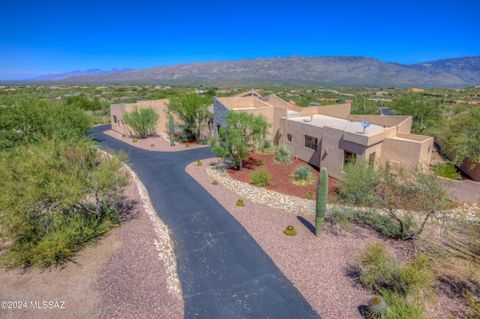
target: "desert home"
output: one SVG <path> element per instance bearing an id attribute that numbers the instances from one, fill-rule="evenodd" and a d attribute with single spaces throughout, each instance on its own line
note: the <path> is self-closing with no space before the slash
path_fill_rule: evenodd
<path id="1" fill-rule="evenodd" d="M 165 131 L 167 127 L 168 115 L 167 111 L 169 99 L 161 99 L 159 100 L 146 100 L 138 101 L 135 103 L 130 103 L 114 104 L 110 105 L 111 121 L 112 126 L 112 130 L 125 135 L 131 135 L 131 129 L 128 125 L 124 123 L 123 118 L 126 113 L 133 111 L 136 109 L 149 108 L 153 108 L 157 112 L 159 116 L 159 120 L 156 126 L 155 132 L 159 133 Z"/>
<path id="2" fill-rule="evenodd" d="M 253 91 L 231 97 L 218 97 L 214 99 L 213 107 L 214 113 L 214 128 L 215 132 L 226 123 L 227 114 L 231 111 L 242 111 L 264 116 L 270 125 L 269 136 L 276 145 L 284 145 L 291 149 L 294 156 L 317 167 L 326 167 L 332 177 L 343 179 L 343 165 L 350 160 L 358 160 L 365 161 L 373 166 L 383 163 L 388 163 L 395 170 L 401 167 L 408 168 L 424 167 L 429 166 L 433 147 L 433 137 L 411 134 L 412 117 L 395 115 L 350 115 L 351 103 L 305 107 L 301 108 L 274 95 L 262 96 L 257 92 Z"/>

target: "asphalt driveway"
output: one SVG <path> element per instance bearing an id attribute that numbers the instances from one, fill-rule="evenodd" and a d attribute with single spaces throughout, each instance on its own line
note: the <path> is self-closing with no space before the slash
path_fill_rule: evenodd
<path id="1" fill-rule="evenodd" d="M 185 172 L 185 166 L 193 161 L 212 157 L 213 153 L 207 148 L 176 152 L 154 152 L 134 147 L 103 134 L 105 130 L 110 129 L 110 125 L 94 127 L 92 137 L 98 141 L 103 148 L 118 151 L 125 151 L 129 157 L 129 164 L 138 175 L 146 187 L 156 210 L 164 222 L 168 224 L 172 232 L 176 250 L 179 276 L 182 286 L 185 305 L 185 318 L 319 318 L 310 305 L 286 277 L 282 274 L 269 257 L 237 221 L 202 187 Z"/>

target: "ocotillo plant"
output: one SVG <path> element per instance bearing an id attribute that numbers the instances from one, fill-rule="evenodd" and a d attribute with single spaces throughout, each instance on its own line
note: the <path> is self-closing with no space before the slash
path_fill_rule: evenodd
<path id="1" fill-rule="evenodd" d="M 174 140 L 174 122 L 173 115 L 170 113 L 168 117 L 169 123 L 170 142 L 170 146 L 174 146 L 175 145 Z"/>
<path id="2" fill-rule="evenodd" d="M 320 175 L 318 180 L 317 191 L 316 206 L 315 227 L 316 231 L 316 235 L 319 236 L 322 230 L 325 216 L 327 208 L 328 186 L 328 178 L 327 169 L 323 167 L 320 171 Z"/>

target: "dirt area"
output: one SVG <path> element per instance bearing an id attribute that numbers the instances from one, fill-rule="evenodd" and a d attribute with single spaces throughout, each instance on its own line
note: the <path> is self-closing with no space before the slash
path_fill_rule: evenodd
<path id="1" fill-rule="evenodd" d="M 135 142 L 132 141 L 135 139 L 128 137 L 124 137 L 119 133 L 110 129 L 104 132 L 105 134 L 110 136 L 123 142 L 127 143 L 136 147 L 148 150 L 155 151 L 169 152 L 182 151 L 195 148 L 208 147 L 205 145 L 201 145 L 194 142 L 188 143 L 188 147 L 184 144 L 175 141 L 175 146 L 170 146 L 169 142 L 165 141 L 165 139 L 160 136 L 154 136 L 148 137 L 144 139 L 139 139 Z"/>
<path id="2" fill-rule="evenodd" d="M 359 286 L 349 275 L 349 270 L 365 247 L 367 243 L 381 240 L 385 242 L 395 256 L 401 260 L 409 254 L 410 245 L 397 242 L 383 240 L 375 233 L 366 229 L 355 227 L 348 231 L 327 224 L 324 232 L 318 239 L 313 232 L 313 216 L 299 216 L 245 200 L 245 207 L 236 207 L 235 202 L 239 198 L 237 194 L 221 185 L 212 185 L 212 179 L 205 171 L 205 166 L 196 166 L 192 163 L 185 169 L 194 178 L 224 206 L 243 226 L 272 259 L 279 268 L 303 295 L 316 311 L 324 318 L 362 318 L 358 310 L 359 305 L 365 305 L 371 295 L 368 291 Z M 285 227 L 290 225 L 294 226 L 298 234 L 292 238 L 283 234 Z M 290 166 L 289 171 L 300 163 L 296 162 Z M 204 163 L 210 163 L 214 160 L 208 160 Z"/>
<path id="3" fill-rule="evenodd" d="M 229 175 L 235 179 L 247 183 L 251 183 L 250 175 L 252 172 L 261 171 L 268 171 L 272 177 L 270 184 L 265 188 L 282 193 L 308 199 L 316 199 L 316 189 L 319 173 L 318 169 L 308 165 L 306 162 L 294 158 L 290 164 L 284 164 L 276 163 L 274 160 L 275 155 L 266 155 L 253 152 L 249 155 L 249 159 L 244 164 L 242 171 L 240 171 L 233 169 L 228 170 Z M 312 183 L 308 185 L 297 185 L 292 183 L 292 176 L 295 170 L 298 166 L 309 166 L 314 176 L 314 179 Z M 338 192 L 339 181 L 329 176 L 329 195 L 328 202 L 333 203 Z"/>
<path id="4" fill-rule="evenodd" d="M 0 309 L 0 318 L 183 318 L 183 301 L 181 296 L 169 293 L 167 289 L 167 276 L 164 265 L 159 259 L 154 245 L 155 233 L 153 226 L 142 205 L 139 205 L 140 198 L 136 185 L 132 183 L 125 189 L 126 203 L 132 206 L 131 218 L 120 227 L 113 230 L 95 245 L 84 248 L 73 260 L 62 267 L 45 269 L 15 270 L 0 270 L 0 301 L 9 301 L 26 302 L 26 309 Z M 65 309 L 34 309 L 31 302 L 36 301 L 42 305 L 44 301 L 52 301 L 54 305 Z"/>

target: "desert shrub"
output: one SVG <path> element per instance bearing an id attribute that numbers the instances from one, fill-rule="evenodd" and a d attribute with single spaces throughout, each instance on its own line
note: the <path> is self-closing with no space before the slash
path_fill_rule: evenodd
<path id="1" fill-rule="evenodd" d="M 217 185 L 220 183 L 218 181 L 214 179 L 213 181 L 212 179 L 212 185 Z"/>
<path id="2" fill-rule="evenodd" d="M 388 237 L 405 240 L 412 240 L 418 238 L 431 220 L 444 217 L 451 203 L 444 189 L 439 183 L 437 177 L 432 174 L 420 170 L 412 171 L 401 171 L 398 176 L 391 174 L 389 166 L 376 170 L 363 163 L 351 163 L 345 166 L 346 175 L 339 191 L 339 202 L 355 206 L 366 206 L 381 210 L 384 214 L 372 213 L 370 217 L 366 216 L 362 219 Z M 403 211 L 415 211 L 417 222 L 414 221 L 410 213 Z"/>
<path id="3" fill-rule="evenodd" d="M 282 146 L 277 149 L 275 159 L 278 163 L 287 164 L 291 163 L 292 159 L 292 154 L 290 150 L 290 149 L 285 146 Z"/>
<path id="4" fill-rule="evenodd" d="M 241 207 L 245 206 L 245 203 L 243 199 L 238 199 L 236 202 L 236 206 Z"/>
<path id="5" fill-rule="evenodd" d="M 433 276 L 429 264 L 428 258 L 424 255 L 420 254 L 411 262 L 402 266 L 397 263 L 388 256 L 385 246 L 380 243 L 376 243 L 368 245 L 360 259 L 360 269 L 359 280 L 364 286 L 380 294 L 384 289 L 405 296 L 409 293 L 431 286 Z"/>
<path id="6" fill-rule="evenodd" d="M 275 147 L 270 139 L 265 139 L 262 144 L 260 148 L 260 152 L 266 154 L 271 154 L 275 153 Z"/>
<path id="7" fill-rule="evenodd" d="M 258 166 L 264 166 L 264 164 L 265 164 L 263 160 L 258 160 L 257 163 Z"/>
<path id="8" fill-rule="evenodd" d="M 200 137 L 202 138 L 197 139 L 197 143 L 201 145 L 207 145 L 209 144 L 209 140 L 211 140 L 207 137 Z"/>
<path id="9" fill-rule="evenodd" d="M 404 297 L 394 292 L 390 292 L 384 289 L 381 294 L 387 304 L 387 308 L 385 313 L 382 318 L 387 319 L 425 319 L 429 318 L 425 315 L 425 310 L 423 305 L 416 299 L 408 300 Z"/>
<path id="10" fill-rule="evenodd" d="M 250 175 L 250 179 L 252 184 L 259 187 L 263 187 L 268 186 L 271 180 L 271 176 L 268 172 L 264 171 L 260 171 L 256 172 L 252 172 Z"/>
<path id="11" fill-rule="evenodd" d="M 201 160 L 197 160 L 195 163 L 195 166 L 202 166 L 203 164 Z"/>
<path id="12" fill-rule="evenodd" d="M 310 168 L 306 166 L 300 166 L 295 169 L 293 176 L 295 182 L 304 184 L 311 183 L 313 180 L 313 174 Z"/>
<path id="13" fill-rule="evenodd" d="M 62 104 L 48 103 L 48 102 L 31 99 L 20 99 L 12 105 L 1 106 L 0 119 L 0 150 L 8 150 L 22 145 L 41 142 L 45 138 L 51 138 L 55 137 L 64 140 L 69 140 L 73 142 L 83 138 L 89 132 L 93 119 L 80 109 L 75 107 L 69 107 Z"/>
<path id="14" fill-rule="evenodd" d="M 38 144 L 19 147 L 15 152 L 0 152 L 0 187 L 2 191 L 0 198 L 0 223 L 2 227 L 2 237 L 8 244 L 6 252 L 1 258 L 2 264 L 9 266 L 28 266 L 33 265 L 46 266 L 63 263 L 86 244 L 93 241 L 120 221 L 116 207 L 120 200 L 121 189 L 128 181 L 128 174 L 121 170 L 121 161 L 118 157 L 108 158 L 98 152 L 92 141 L 80 140 L 74 144 L 56 139 L 44 141 Z"/>
<path id="15" fill-rule="evenodd" d="M 363 163 L 347 163 L 344 168 L 344 172 L 346 173 L 345 179 L 342 184 L 339 190 L 339 202 L 350 204 L 356 206 L 375 206 L 380 200 L 375 188 L 381 183 L 381 178 L 378 172 L 371 167 Z"/>
<path id="16" fill-rule="evenodd" d="M 310 200 L 313 199 L 313 195 L 314 195 L 312 191 L 310 191 L 306 193 L 306 198 Z"/>
<path id="17" fill-rule="evenodd" d="M 159 119 L 158 113 L 152 108 L 148 107 L 149 108 L 136 109 L 130 112 L 126 113 L 123 118 L 124 122 L 131 127 L 134 132 L 138 137 L 143 138 L 147 137 L 155 132 L 155 126 Z"/>
<path id="18" fill-rule="evenodd" d="M 447 163 L 449 164 L 441 164 L 437 165 L 434 167 L 434 171 L 437 176 L 439 176 L 451 179 L 459 179 L 460 176 L 456 168 L 453 164 Z"/>

